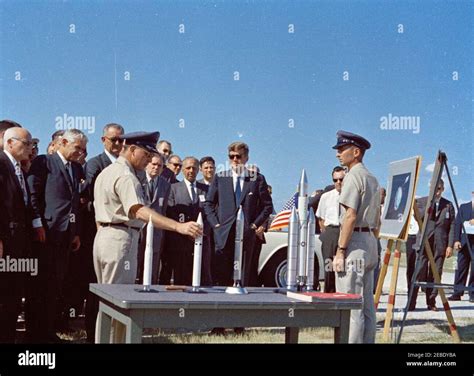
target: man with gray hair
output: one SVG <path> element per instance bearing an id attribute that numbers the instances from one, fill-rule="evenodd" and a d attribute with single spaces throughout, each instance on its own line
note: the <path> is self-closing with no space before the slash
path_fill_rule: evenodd
<path id="1" fill-rule="evenodd" d="M 0 123 L 0 150 L 3 150 L 4 140 L 4 133 L 5 133 L 7 129 L 15 127 L 20 128 L 21 128 L 21 125 L 14 121 L 10 120 L 1 120 Z"/>
<path id="2" fill-rule="evenodd" d="M 31 193 L 31 201 L 33 212 L 33 227 L 34 239 L 38 242 L 37 247 L 33 247 L 34 256 L 38 258 L 39 270 L 35 287 L 28 300 L 30 317 L 29 335 L 31 340 L 35 342 L 59 342 L 55 332 L 55 320 L 59 312 L 58 304 L 62 296 L 62 289 L 67 271 L 70 253 L 77 250 L 80 245 L 80 230 L 79 215 L 80 193 L 79 189 L 81 181 L 84 177 L 82 166 L 76 162 L 80 155 L 85 152 L 88 139 L 84 133 L 76 129 L 69 129 L 62 135 L 58 151 L 51 155 L 40 155 L 33 161 L 28 179 L 28 183 Z"/>
<path id="3" fill-rule="evenodd" d="M 4 136 L 4 151 L 0 151 L 0 258 L 6 259 L 10 258 L 18 260 L 26 257 L 29 244 L 31 227 L 29 197 L 29 193 L 25 184 L 26 178 L 21 169 L 21 163 L 28 160 L 31 153 L 32 143 L 31 134 L 24 128 L 13 127 L 6 130 Z M 15 343 L 16 323 L 26 275 L 20 272 L 0 271 L 0 343 Z"/>

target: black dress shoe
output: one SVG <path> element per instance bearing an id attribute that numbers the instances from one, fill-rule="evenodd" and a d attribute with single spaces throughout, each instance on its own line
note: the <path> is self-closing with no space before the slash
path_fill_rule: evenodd
<path id="1" fill-rule="evenodd" d="M 238 327 L 234 328 L 234 333 L 238 335 L 243 335 L 245 331 L 245 328 L 241 327 Z"/>
<path id="2" fill-rule="evenodd" d="M 438 312 L 438 308 L 434 305 L 429 305 L 428 304 L 427 309 L 435 312 Z"/>
<path id="3" fill-rule="evenodd" d="M 449 301 L 460 301 L 461 299 L 461 297 L 457 295 L 452 295 L 446 299 Z"/>

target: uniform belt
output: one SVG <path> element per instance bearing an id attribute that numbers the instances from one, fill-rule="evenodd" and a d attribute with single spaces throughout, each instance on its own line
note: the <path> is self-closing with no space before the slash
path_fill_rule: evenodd
<path id="1" fill-rule="evenodd" d="M 138 231 L 142 230 L 139 228 L 127 225 L 124 223 L 100 223 L 100 226 L 103 227 L 119 227 L 127 229 L 132 229 Z"/>
<path id="2" fill-rule="evenodd" d="M 340 226 L 338 225 L 329 225 L 325 227 L 332 228 L 340 228 Z"/>
<path id="3" fill-rule="evenodd" d="M 355 226 L 354 231 L 361 232 L 373 232 L 373 229 L 372 229 L 368 227 L 356 227 Z"/>

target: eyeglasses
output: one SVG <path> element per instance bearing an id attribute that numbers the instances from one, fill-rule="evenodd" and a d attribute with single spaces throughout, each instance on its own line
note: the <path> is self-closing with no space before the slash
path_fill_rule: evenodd
<path id="1" fill-rule="evenodd" d="M 178 163 L 170 163 L 175 167 L 182 167 L 182 164 Z"/>
<path id="2" fill-rule="evenodd" d="M 12 139 L 22 142 L 25 146 L 29 147 L 33 145 L 33 143 L 34 142 L 25 140 L 15 137 L 11 137 Z"/>
<path id="3" fill-rule="evenodd" d="M 115 143 L 121 142 L 121 139 L 117 137 L 110 137 L 104 136 L 104 138 L 105 138 L 110 141 L 110 142 Z"/>
<path id="4" fill-rule="evenodd" d="M 168 149 L 164 149 L 160 152 L 165 153 L 169 153 L 172 151 Z"/>
<path id="5" fill-rule="evenodd" d="M 343 180 L 343 178 L 338 178 L 340 179 L 332 179 L 334 183 L 338 182 L 342 182 Z"/>
<path id="6" fill-rule="evenodd" d="M 234 160 L 235 158 L 239 160 L 243 158 L 242 157 L 240 154 L 230 154 L 228 155 L 229 159 Z"/>

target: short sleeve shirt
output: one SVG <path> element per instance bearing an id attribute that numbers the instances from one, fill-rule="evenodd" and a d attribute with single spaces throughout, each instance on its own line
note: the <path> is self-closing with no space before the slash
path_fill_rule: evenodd
<path id="1" fill-rule="evenodd" d="M 339 200 L 340 204 L 347 206 L 355 210 L 357 214 L 355 225 L 357 227 L 366 227 L 375 228 L 379 227 L 380 211 L 380 188 L 377 180 L 367 169 L 362 163 L 358 163 L 350 169 L 350 171 L 345 175 Z"/>
<path id="2" fill-rule="evenodd" d="M 131 208 L 135 205 L 145 205 L 145 199 L 143 195 L 143 190 L 133 168 L 125 158 L 119 157 L 116 162 L 105 168 L 98 176 L 94 188 L 94 204 L 96 221 L 103 223 L 124 223 L 130 226 L 137 227 L 141 227 L 144 223 L 138 219 L 131 219 L 129 216 Z"/>

